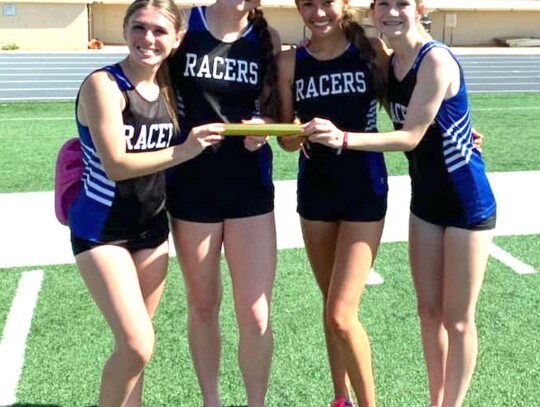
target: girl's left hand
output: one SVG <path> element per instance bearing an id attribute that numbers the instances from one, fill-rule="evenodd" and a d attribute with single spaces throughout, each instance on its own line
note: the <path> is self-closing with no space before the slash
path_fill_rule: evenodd
<path id="1" fill-rule="evenodd" d="M 268 136 L 259 136 L 252 135 L 244 137 L 244 147 L 248 150 L 252 152 L 256 151 L 266 144 L 267 140 L 268 140 Z M 259 118 L 253 118 L 249 120 L 242 120 L 242 123 L 257 124 L 257 123 L 262 124 L 266 122 Z"/>
<path id="2" fill-rule="evenodd" d="M 477 149 L 481 154 L 482 150 L 483 141 L 484 137 L 483 134 L 474 128 L 472 128 L 473 145 L 475 149 Z"/>
<path id="3" fill-rule="evenodd" d="M 338 149 L 343 146 L 344 132 L 339 129 L 329 120 L 319 118 L 315 118 L 301 126 L 302 136 L 308 136 L 309 141 L 322 144 L 332 148 Z"/>

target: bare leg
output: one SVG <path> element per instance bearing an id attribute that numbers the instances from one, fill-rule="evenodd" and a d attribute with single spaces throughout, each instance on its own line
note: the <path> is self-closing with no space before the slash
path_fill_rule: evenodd
<path id="1" fill-rule="evenodd" d="M 168 242 L 166 242 L 157 251 L 142 250 L 134 254 L 133 257 L 137 267 L 141 290 L 148 314 L 152 318 L 158 307 L 163 291 L 165 283 L 165 279 L 160 270 L 167 270 L 168 262 Z M 138 407 L 142 405 L 142 397 L 144 370 L 140 375 L 136 385 L 131 393 L 125 407 Z"/>
<path id="2" fill-rule="evenodd" d="M 264 407 L 269 379 L 273 348 L 273 337 L 270 322 L 270 312 L 271 296 L 276 266 L 276 237 L 274 212 L 263 215 L 245 218 L 225 220 L 224 233 L 224 247 L 232 279 L 235 310 L 239 328 L 239 337 L 238 359 L 245 385 L 249 407 Z"/>
<path id="3" fill-rule="evenodd" d="M 378 222 L 341 222 L 339 228 L 334 266 L 327 304 L 327 317 L 329 325 L 338 345 L 340 353 L 348 374 L 357 399 L 360 406 L 367 407 L 374 407 L 376 403 L 370 344 L 368 336 L 358 317 L 358 309 L 369 271 L 372 266 L 380 241 L 384 221 Z"/>
<path id="4" fill-rule="evenodd" d="M 77 265 L 86 284 L 94 300 L 108 323 L 115 338 L 115 349 L 103 368 L 99 402 L 99 406 L 125 406 L 130 396 L 136 387 L 143 369 L 152 355 L 155 338 L 150 316 L 143 297 L 143 290 L 147 292 L 157 306 L 161 294 L 166 273 L 167 255 L 167 244 L 165 243 L 156 249 L 139 251 L 140 256 L 148 258 L 147 262 L 138 263 L 127 250 L 113 246 L 102 246 L 82 253 L 76 256 Z M 140 273 L 147 275 L 153 274 L 145 281 L 139 281 Z M 147 266 L 148 270 L 136 268 Z M 140 399 L 140 395 L 134 395 L 135 399 Z"/>
<path id="5" fill-rule="evenodd" d="M 448 334 L 449 343 L 446 368 L 443 407 L 461 407 L 469 386 L 476 363 L 478 348 L 478 340 L 475 320 L 476 306 L 486 268 L 493 231 L 472 231 L 454 228 L 448 228 L 445 233 L 444 244 L 444 283 L 443 322 Z"/>
<path id="6" fill-rule="evenodd" d="M 311 221 L 305 219 L 301 219 L 302 232 L 309 261 L 317 283 L 321 291 L 323 299 L 323 324 L 329 363 L 335 398 L 343 397 L 348 400 L 350 399 L 349 380 L 335 339 L 329 328 L 326 313 L 328 294 L 331 280 L 335 257 L 335 251 L 339 226 L 338 222 L 333 222 Z"/>
<path id="7" fill-rule="evenodd" d="M 442 406 L 444 383 L 444 375 L 448 344 L 447 334 L 442 324 L 443 270 L 443 228 L 424 221 L 411 214 L 409 229 L 409 255 L 412 275 L 416 291 L 418 313 L 420 320 L 422 345 L 427 371 L 430 399 L 430 406 Z"/>
<path id="8" fill-rule="evenodd" d="M 188 310 L 188 336 L 191 355 L 201 391 L 205 407 L 212 407 L 220 405 L 220 399 L 218 387 L 218 380 L 221 349 L 221 338 L 219 326 L 219 312 L 222 296 L 222 289 L 219 265 L 223 233 L 223 223 L 199 223 L 175 220 L 172 221 L 175 244 L 186 287 Z"/>

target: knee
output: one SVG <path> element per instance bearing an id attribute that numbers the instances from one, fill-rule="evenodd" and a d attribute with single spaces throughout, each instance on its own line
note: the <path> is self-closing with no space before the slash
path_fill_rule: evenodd
<path id="1" fill-rule="evenodd" d="M 464 316 L 444 315 L 443 320 L 443 325 L 447 332 L 449 336 L 464 336 L 474 332 L 476 328 L 474 319 L 469 317 Z"/>
<path id="2" fill-rule="evenodd" d="M 440 324 L 442 321 L 443 312 L 442 311 L 442 307 L 440 303 L 436 301 L 419 301 L 417 305 L 417 309 L 418 315 L 422 323 Z"/>
<path id="3" fill-rule="evenodd" d="M 246 333 L 250 335 L 261 337 L 265 336 L 270 329 L 269 304 L 265 301 L 261 301 L 256 303 L 246 311 L 239 311 L 237 316 L 239 328 L 242 334 Z"/>
<path id="4" fill-rule="evenodd" d="M 142 370 L 147 365 L 151 358 L 153 353 L 155 342 L 155 334 L 152 328 L 147 333 L 140 333 L 135 337 L 128 338 L 125 342 L 117 345 L 117 350 L 121 355 L 122 359 L 130 371 L 137 372 Z"/>
<path id="5" fill-rule="evenodd" d="M 327 328 L 333 335 L 339 339 L 348 340 L 351 334 L 353 327 L 354 323 L 359 323 L 355 312 L 352 316 L 350 312 L 345 312 L 341 309 L 336 309 L 328 308 L 325 317 L 325 323 Z"/>
<path id="6" fill-rule="evenodd" d="M 220 297 L 215 298 L 209 297 L 194 300 L 190 299 L 189 306 L 189 313 L 190 317 L 202 323 L 210 323 L 218 319 L 221 301 Z"/>

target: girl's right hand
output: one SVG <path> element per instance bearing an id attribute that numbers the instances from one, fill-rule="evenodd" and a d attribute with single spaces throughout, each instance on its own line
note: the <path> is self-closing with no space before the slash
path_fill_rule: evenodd
<path id="1" fill-rule="evenodd" d="M 222 141 L 224 136 L 222 135 L 225 130 L 225 125 L 222 123 L 212 123 L 203 125 L 192 128 L 186 140 L 183 144 L 188 151 L 188 154 L 195 156 L 201 153 L 205 149 L 210 146 L 217 144 Z"/>

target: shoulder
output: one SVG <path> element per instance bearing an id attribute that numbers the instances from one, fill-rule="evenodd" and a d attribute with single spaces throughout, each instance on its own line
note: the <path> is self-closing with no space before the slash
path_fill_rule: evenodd
<path id="1" fill-rule="evenodd" d="M 442 72 L 451 73 L 459 71 L 459 66 L 451 51 L 447 47 L 443 46 L 432 46 L 426 53 L 419 68 L 419 73 L 423 71 L 437 71 Z"/>
<path id="2" fill-rule="evenodd" d="M 277 57 L 276 61 L 278 69 L 278 77 L 279 81 L 288 84 L 292 83 L 293 78 L 295 69 L 296 51 L 295 47 L 285 51 L 280 52 Z"/>
<path id="3" fill-rule="evenodd" d="M 296 48 L 290 48 L 290 49 L 283 51 L 280 52 L 277 56 L 277 64 L 281 67 L 293 67 L 295 63 L 296 57 Z"/>
<path id="4" fill-rule="evenodd" d="M 117 84 L 116 80 L 110 72 L 103 70 L 99 70 L 90 74 L 85 80 L 81 86 L 79 98 L 79 102 L 84 105 L 88 103 L 95 103 L 102 104 L 108 101 L 117 100 L 123 100 L 122 92 Z"/>
<path id="5" fill-rule="evenodd" d="M 418 84 L 433 90 L 439 89 L 445 92 L 445 99 L 456 94 L 461 83 L 461 68 L 451 52 L 447 47 L 441 46 L 435 46 L 427 50 L 417 69 Z"/>
<path id="6" fill-rule="evenodd" d="M 426 51 L 424 59 L 427 63 L 436 65 L 445 64 L 458 65 L 455 57 L 451 50 L 447 47 L 443 45 L 434 45 Z"/>
<path id="7" fill-rule="evenodd" d="M 125 98 L 116 81 L 112 74 L 104 70 L 100 70 L 94 72 L 87 77 L 81 86 L 77 107 L 77 117 L 81 124 L 87 126 L 90 122 L 98 120 L 97 117 L 104 113 L 112 114 L 116 111 L 121 112 L 125 106 Z"/>
<path id="8" fill-rule="evenodd" d="M 84 81 L 81 87 L 81 91 L 87 88 L 101 88 L 106 89 L 111 88 L 111 90 L 116 90 L 120 93 L 116 80 L 111 72 L 107 71 L 103 69 L 100 69 L 90 74 Z"/>

